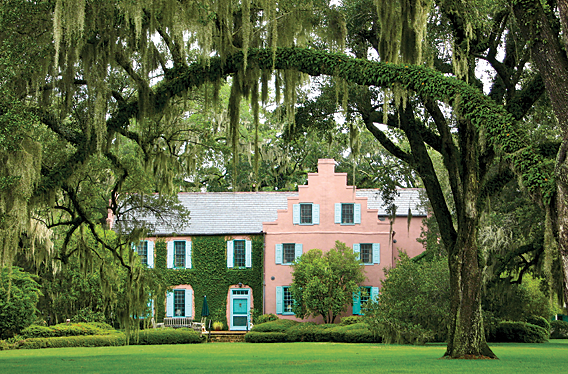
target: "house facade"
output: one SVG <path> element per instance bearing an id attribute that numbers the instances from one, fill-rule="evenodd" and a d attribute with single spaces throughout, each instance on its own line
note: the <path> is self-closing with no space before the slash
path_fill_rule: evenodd
<path id="1" fill-rule="evenodd" d="M 285 318 L 295 318 L 291 310 L 293 301 L 288 290 L 292 280 L 291 264 L 297 257 L 311 249 L 316 248 L 326 251 L 334 247 L 336 240 L 344 242 L 360 255 L 367 278 L 359 295 L 354 295 L 353 305 L 348 307 L 347 314 L 359 314 L 361 304 L 379 293 L 380 282 L 384 277 L 383 267 L 394 266 L 398 250 L 404 250 L 412 257 L 422 252 L 424 247 L 415 240 L 420 236 L 422 220 L 426 215 L 419 207 L 420 191 L 415 189 L 401 190 L 395 200 L 397 215 L 393 222 L 387 218 L 378 190 L 360 189 L 347 185 L 347 174 L 335 172 L 335 160 L 323 159 L 318 162 L 318 173 L 308 173 L 308 183 L 296 192 L 188 193 L 179 193 L 179 201 L 190 211 L 191 223 L 177 232 L 168 227 L 156 224 L 154 232 L 138 247 L 139 257 L 150 267 L 160 269 L 173 289 L 166 296 L 156 296 L 154 305 L 158 322 L 165 317 L 200 318 L 203 298 L 206 294 L 212 320 L 224 321 L 229 330 L 248 330 L 252 311 L 256 314 L 273 313 Z"/>

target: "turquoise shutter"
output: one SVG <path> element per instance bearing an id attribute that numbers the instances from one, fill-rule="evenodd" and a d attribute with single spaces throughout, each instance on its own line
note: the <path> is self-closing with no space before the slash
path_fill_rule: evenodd
<path id="1" fill-rule="evenodd" d="M 283 244 L 276 244 L 275 247 L 275 264 L 282 264 L 283 254 Z"/>
<path id="2" fill-rule="evenodd" d="M 300 224 L 300 205 L 298 204 L 294 204 L 293 207 L 293 224 Z"/>
<path id="3" fill-rule="evenodd" d="M 172 241 L 168 241 L 167 244 L 167 268 L 173 268 L 174 266 L 174 242 Z"/>
<path id="4" fill-rule="evenodd" d="M 276 314 L 282 314 L 283 312 L 283 287 L 279 286 L 277 287 L 276 288 Z"/>
<path id="5" fill-rule="evenodd" d="M 192 267 L 192 257 L 191 259 L 192 251 L 192 242 L 190 241 L 186 241 L 186 250 L 185 267 L 191 269 Z"/>
<path id="6" fill-rule="evenodd" d="M 360 260 L 360 245 L 359 243 L 355 243 L 354 245 L 353 243 L 353 253 L 356 254 L 357 254 L 357 260 Z"/>
<path id="7" fill-rule="evenodd" d="M 371 300 L 375 302 L 378 301 L 379 292 L 379 288 L 377 287 L 371 287 L 371 291 L 370 296 Z"/>
<path id="8" fill-rule="evenodd" d="M 335 203 L 335 208 L 334 221 L 337 225 L 338 222 L 340 225 L 341 221 L 341 203 Z"/>
<path id="9" fill-rule="evenodd" d="M 192 317 L 192 295 L 193 293 L 191 289 L 186 289 L 185 292 L 185 317 Z"/>
<path id="10" fill-rule="evenodd" d="M 252 241 L 248 240 L 246 240 L 245 243 L 245 264 L 246 268 L 251 268 L 252 266 Z"/>
<path id="11" fill-rule="evenodd" d="M 360 291 L 358 292 L 353 292 L 353 310 L 352 314 L 357 315 L 359 315 L 361 312 L 361 306 L 360 295 Z"/>
<path id="12" fill-rule="evenodd" d="M 302 255 L 303 251 L 303 244 L 296 243 L 295 246 L 295 260 L 299 258 Z"/>
<path id="13" fill-rule="evenodd" d="M 227 266 L 228 268 L 232 268 L 233 266 L 234 244 L 232 240 L 228 241 L 227 242 Z"/>
<path id="14" fill-rule="evenodd" d="M 315 225 L 319 225 L 320 223 L 320 209 L 319 204 L 313 204 L 312 207 L 312 223 Z"/>
<path id="15" fill-rule="evenodd" d="M 361 222 L 361 204 L 354 204 L 354 223 L 356 224 L 360 224 Z"/>
<path id="16" fill-rule="evenodd" d="M 373 243 L 372 246 L 373 255 L 372 253 L 373 259 L 373 264 L 380 264 L 380 243 Z"/>
<path id="17" fill-rule="evenodd" d="M 166 316 L 169 317 L 173 317 L 174 315 L 174 295 L 173 291 L 169 291 L 166 296 Z"/>
<path id="18" fill-rule="evenodd" d="M 154 267 L 154 242 L 152 241 L 147 241 L 147 259 L 149 269 Z"/>

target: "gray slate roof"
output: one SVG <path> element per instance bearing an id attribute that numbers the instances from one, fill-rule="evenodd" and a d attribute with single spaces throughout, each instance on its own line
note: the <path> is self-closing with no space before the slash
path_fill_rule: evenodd
<path id="1" fill-rule="evenodd" d="M 276 221 L 278 209 L 287 209 L 287 197 L 298 197 L 298 192 L 212 192 L 208 193 L 178 193 L 179 202 L 190 211 L 190 225 L 175 233 L 179 235 L 219 235 L 242 234 L 256 234 L 264 232 L 262 223 Z M 427 214 L 417 207 L 420 201 L 418 189 L 399 190 L 399 196 L 394 200 L 398 207 L 396 214 L 406 216 L 410 206 L 413 216 L 423 216 Z M 379 215 L 385 215 L 380 196 L 377 190 L 365 189 L 356 191 L 356 196 L 368 197 L 368 208 L 379 210 Z M 155 235 L 168 235 L 172 233 L 172 229 L 158 222 L 153 218 L 148 218 L 148 223 L 155 224 Z"/>

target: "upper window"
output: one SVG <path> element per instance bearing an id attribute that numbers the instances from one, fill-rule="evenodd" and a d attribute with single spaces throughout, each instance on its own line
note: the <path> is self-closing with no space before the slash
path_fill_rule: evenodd
<path id="1" fill-rule="evenodd" d="M 372 245 L 370 244 L 361 244 L 360 247 L 360 258 L 361 262 L 366 263 L 372 263 Z"/>
<path id="2" fill-rule="evenodd" d="M 354 223 L 354 210 L 353 205 L 355 204 L 341 204 L 341 223 L 344 224 L 350 224 Z"/>
<path id="3" fill-rule="evenodd" d="M 243 240 L 235 240 L 234 243 L 234 258 L 233 256 L 234 262 L 234 267 L 245 267 L 245 261 L 246 257 L 245 252 L 245 241 Z"/>
<path id="4" fill-rule="evenodd" d="M 361 204 L 353 203 L 335 203 L 335 223 L 346 225 L 361 224 Z"/>
<path id="5" fill-rule="evenodd" d="M 380 243 L 355 243 L 353 246 L 353 252 L 358 255 L 359 260 L 364 264 L 367 265 L 380 264 Z"/>
<path id="6" fill-rule="evenodd" d="M 143 241 L 138 247 L 137 249 L 138 255 L 140 258 L 141 263 L 144 265 L 148 265 L 148 243 L 147 241 Z"/>
<path id="7" fill-rule="evenodd" d="M 185 268 L 186 249 L 186 245 L 185 241 L 174 241 L 174 267 L 177 268 Z"/>
<path id="8" fill-rule="evenodd" d="M 191 241 L 177 240 L 173 241 L 167 241 L 167 268 L 183 269 L 187 269 L 192 267 L 191 258 Z"/>
<path id="9" fill-rule="evenodd" d="M 319 225 L 319 204 L 305 203 L 298 204 L 293 204 L 293 224 L 304 225 Z"/>
<path id="10" fill-rule="evenodd" d="M 285 243 L 287 244 L 283 244 L 283 258 L 282 262 L 285 263 L 292 263 L 295 259 L 295 244 L 293 243 Z"/>
<path id="11" fill-rule="evenodd" d="M 293 263 L 296 259 L 302 255 L 303 251 L 303 245 L 298 243 L 286 243 L 282 244 L 275 244 L 275 264 L 282 264 L 289 265 Z"/>
<path id="12" fill-rule="evenodd" d="M 153 268 L 153 247 L 154 243 L 151 241 L 141 241 L 135 248 L 138 255 L 142 264 L 147 266 L 151 268 Z"/>
<path id="13" fill-rule="evenodd" d="M 285 286 L 276 287 L 276 310 L 277 314 L 286 314 L 290 315 L 294 314 L 293 309 L 294 302 L 290 288 L 291 287 Z"/>
<path id="14" fill-rule="evenodd" d="M 227 268 L 252 268 L 252 242 L 249 240 L 228 240 L 227 243 Z"/>

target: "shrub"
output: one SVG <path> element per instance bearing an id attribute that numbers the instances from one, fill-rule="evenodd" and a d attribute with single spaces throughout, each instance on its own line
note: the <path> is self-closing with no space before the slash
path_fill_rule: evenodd
<path id="1" fill-rule="evenodd" d="M 286 332 L 287 336 L 287 340 L 291 342 L 313 342 L 317 341 L 316 336 L 317 336 L 317 332 L 320 328 L 315 323 L 311 322 L 307 322 L 303 323 L 299 323 L 295 325 L 290 327 Z"/>
<path id="2" fill-rule="evenodd" d="M 32 275 L 23 271 L 19 267 L 4 267 L 0 269 L 0 338 L 9 338 L 18 333 L 23 329 L 31 324 L 35 320 L 36 306 L 40 295 L 39 286 Z"/>
<path id="3" fill-rule="evenodd" d="M 360 343 L 364 342 L 368 343 L 377 342 L 381 342 L 381 338 L 372 333 L 369 328 L 367 324 L 361 322 L 353 324 L 341 326 L 341 325 L 331 328 L 331 335 L 334 341 L 339 342 L 356 343 Z"/>
<path id="4" fill-rule="evenodd" d="M 346 316 L 348 317 L 343 317 L 341 320 L 340 325 L 346 325 L 357 324 L 363 321 L 361 316 Z"/>
<path id="5" fill-rule="evenodd" d="M 550 334 L 550 338 L 555 339 L 568 339 L 568 322 L 560 320 L 555 320 L 550 322 L 551 327 Z"/>
<path id="6" fill-rule="evenodd" d="M 72 336 L 48 338 L 31 338 L 20 341 L 15 344 L 15 348 L 26 349 L 53 348 L 70 347 L 91 347 L 114 346 L 122 346 L 126 345 L 126 336 L 122 333 L 114 333 L 116 334 L 102 335 L 76 336 Z"/>
<path id="7" fill-rule="evenodd" d="M 9 344 L 4 340 L 0 340 L 0 351 L 4 350 L 8 350 L 11 349 L 11 345 Z"/>
<path id="8" fill-rule="evenodd" d="M 150 329 L 139 331 L 137 335 L 134 331 L 131 336 L 130 343 L 132 345 L 150 345 L 173 344 L 181 344 L 200 343 L 204 341 L 200 334 L 192 329 L 184 328 L 177 329 L 169 328 L 162 328 L 158 329 Z"/>
<path id="9" fill-rule="evenodd" d="M 52 328 L 46 326 L 32 325 L 31 325 L 21 331 L 21 333 L 22 337 L 27 338 L 46 338 L 55 336 L 53 332 Z"/>
<path id="10" fill-rule="evenodd" d="M 254 324 L 255 322 L 255 325 L 261 324 L 266 322 L 275 321 L 279 319 L 277 315 L 270 313 L 272 314 L 264 314 L 256 318 L 255 319 Z"/>
<path id="11" fill-rule="evenodd" d="M 295 321 L 283 319 L 279 319 L 279 320 L 268 322 L 263 323 L 259 325 L 254 325 L 251 331 L 258 332 L 285 332 L 289 328 L 294 325 L 299 323 Z"/>
<path id="12" fill-rule="evenodd" d="M 551 327 L 551 326 L 548 320 L 541 316 L 531 316 L 526 319 L 527 323 L 542 327 L 543 328 L 547 331 L 549 332 Z"/>
<path id="13" fill-rule="evenodd" d="M 494 336 L 489 340 L 496 342 L 508 342 L 531 343 L 542 343 L 548 341 L 548 331 L 541 327 L 524 322 L 512 321 L 502 321 L 498 325 Z"/>
<path id="14" fill-rule="evenodd" d="M 280 332 L 259 332 L 251 331 L 245 335 L 245 341 L 252 343 L 266 343 L 283 342 L 287 341 L 287 334 Z"/>

